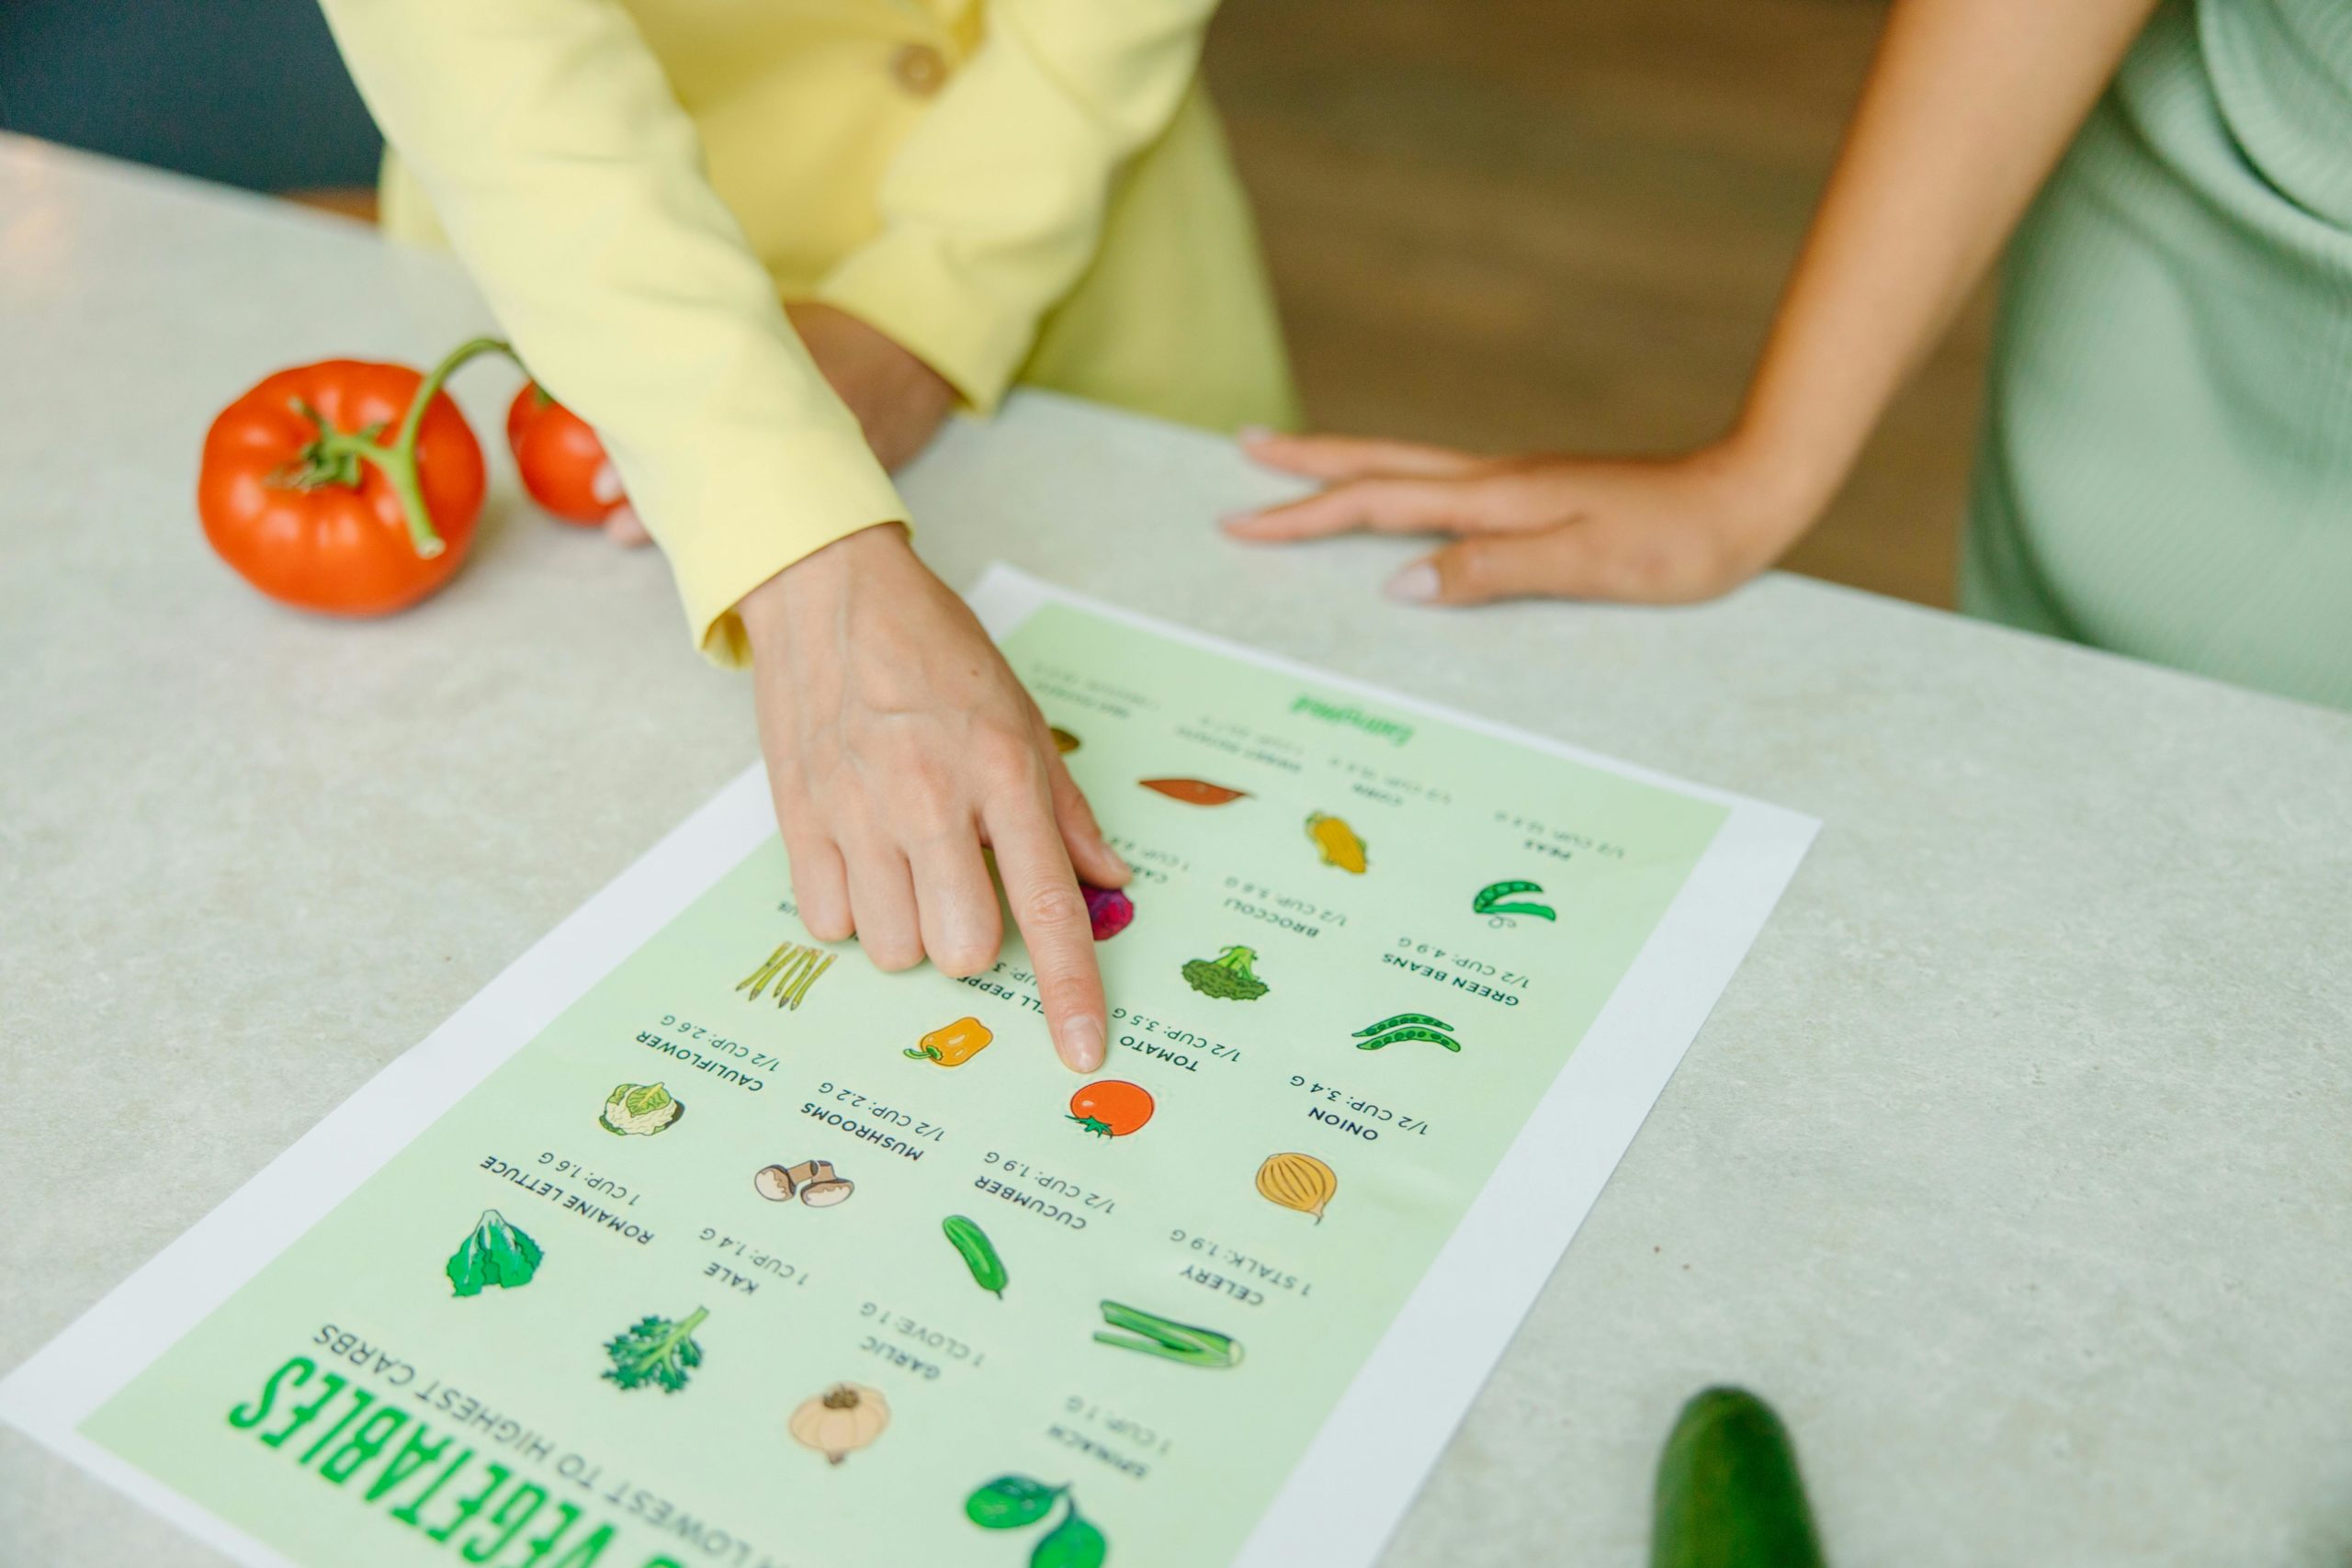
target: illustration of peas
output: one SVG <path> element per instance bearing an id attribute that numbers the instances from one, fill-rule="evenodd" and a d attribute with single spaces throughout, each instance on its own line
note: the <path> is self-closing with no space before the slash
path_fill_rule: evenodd
<path id="1" fill-rule="evenodd" d="M 1526 915 L 1550 921 L 1556 920 L 1555 911 L 1541 903 L 1519 901 L 1521 895 L 1544 893 L 1543 887 L 1534 882 L 1522 879 L 1511 879 L 1493 883 L 1481 889 L 1474 897 L 1472 906 L 1474 914 L 1494 917 Z"/>
<path id="2" fill-rule="evenodd" d="M 1394 1015 L 1356 1032 L 1356 1038 L 1367 1038 L 1382 1034 L 1390 1030 L 1410 1026 L 1423 1026 L 1442 1031 L 1451 1031 L 1453 1027 L 1450 1023 L 1428 1014 L 1417 1012 L 1407 1012 Z"/>
<path id="3" fill-rule="evenodd" d="M 1430 1015 L 1416 1012 L 1396 1014 L 1355 1032 L 1357 1048 L 1365 1051 L 1380 1050 L 1393 1043 L 1420 1042 L 1435 1043 L 1451 1052 L 1459 1053 L 1462 1045 L 1451 1035 L 1452 1025 Z"/>
<path id="4" fill-rule="evenodd" d="M 1460 1053 L 1461 1044 L 1451 1036 L 1430 1029 L 1415 1027 L 1394 1031 L 1372 1039 L 1358 1042 L 1358 1049 L 1367 1051 L 1380 1050 L 1390 1044 L 1409 1042 L 1427 1042 L 1438 1044 L 1450 1052 Z"/>

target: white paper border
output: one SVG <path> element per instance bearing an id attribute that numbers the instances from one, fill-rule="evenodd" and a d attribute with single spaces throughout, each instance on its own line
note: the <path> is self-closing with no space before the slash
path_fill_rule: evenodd
<path id="1" fill-rule="evenodd" d="M 1001 638 L 1043 604 L 1061 603 L 1246 662 L 1729 807 L 1729 817 L 1580 1043 L 1233 1561 L 1234 1568 L 1351 1568 L 1374 1562 L 1779 898 L 1819 826 L 1814 819 L 1162 623 L 1045 584 L 998 564 L 967 598 L 990 633 Z M 774 831 L 763 767 L 754 764 L 548 933 L 416 1046 L 402 1054 L 232 1195 L 0 1382 L 0 1417 L 233 1560 L 260 1568 L 294 1568 L 286 1557 L 80 1435 L 78 1426 L 366 1180 Z"/>

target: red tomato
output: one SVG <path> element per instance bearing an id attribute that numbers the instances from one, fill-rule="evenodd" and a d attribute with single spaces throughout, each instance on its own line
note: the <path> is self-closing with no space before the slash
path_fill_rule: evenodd
<path id="1" fill-rule="evenodd" d="M 1122 1080 L 1097 1080 L 1081 1087 L 1069 1100 L 1069 1119 L 1080 1122 L 1087 1131 L 1104 1136 L 1125 1136 L 1140 1129 L 1152 1116 L 1155 1107 L 1153 1098 L 1138 1085 Z"/>
<path id="2" fill-rule="evenodd" d="M 546 511 L 565 521 L 583 525 L 599 525 L 626 502 L 621 494 L 599 500 L 594 479 L 608 459 L 593 428 L 534 384 L 526 384 L 510 405 L 506 421 L 506 435 L 528 494 Z"/>
<path id="3" fill-rule="evenodd" d="M 351 616 L 380 615 L 412 605 L 442 587 L 464 560 L 485 491 L 482 452 L 457 405 L 436 388 L 417 428 L 413 457 L 388 447 L 425 378 L 406 366 L 336 360 L 277 371 L 223 410 L 207 433 L 197 502 L 207 538 L 219 555 L 253 585 L 276 599 L 308 610 Z M 411 479 L 424 516 L 413 519 L 403 490 Z M 368 459 L 363 449 L 394 460 L 388 465 Z"/>

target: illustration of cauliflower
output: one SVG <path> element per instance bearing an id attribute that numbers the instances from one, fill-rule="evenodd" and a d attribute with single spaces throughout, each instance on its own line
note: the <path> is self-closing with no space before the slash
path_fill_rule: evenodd
<path id="1" fill-rule="evenodd" d="M 1182 967 L 1182 975 L 1189 987 L 1206 996 L 1226 999 L 1250 1000 L 1264 997 L 1271 987 L 1254 975 L 1251 966 L 1257 956 L 1248 946 L 1227 946 L 1216 958 L 1190 960 Z"/>
<path id="2" fill-rule="evenodd" d="M 684 1102 L 674 1100 L 661 1083 L 642 1086 L 625 1082 L 616 1087 L 608 1097 L 600 1114 L 599 1122 L 607 1132 L 619 1135 L 633 1134 L 650 1135 L 666 1130 L 684 1115 Z"/>

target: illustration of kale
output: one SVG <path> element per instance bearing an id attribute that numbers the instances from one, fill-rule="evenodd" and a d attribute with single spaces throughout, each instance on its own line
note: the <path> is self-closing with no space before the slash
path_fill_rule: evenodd
<path id="1" fill-rule="evenodd" d="M 1252 949 L 1238 945 L 1226 947 L 1215 960 L 1194 959 L 1182 965 L 1182 976 L 1192 988 L 1209 997 L 1226 999 L 1252 1000 L 1265 996 L 1270 987 L 1254 975 L 1251 967 L 1257 956 Z"/>
<path id="2" fill-rule="evenodd" d="M 444 1268 L 458 1297 L 478 1295 L 487 1285 L 511 1289 L 529 1284 L 544 1256 L 541 1248 L 528 1235 L 509 1223 L 495 1210 L 485 1210 L 477 1225 L 448 1259 Z"/>
<path id="3" fill-rule="evenodd" d="M 614 1364 L 601 1374 L 625 1391 L 651 1384 L 669 1393 L 684 1388 L 693 1369 L 702 1364 L 703 1353 L 691 1335 L 707 1315 L 707 1309 L 698 1308 L 685 1319 L 675 1322 L 650 1314 L 607 1343 L 605 1352 Z"/>

